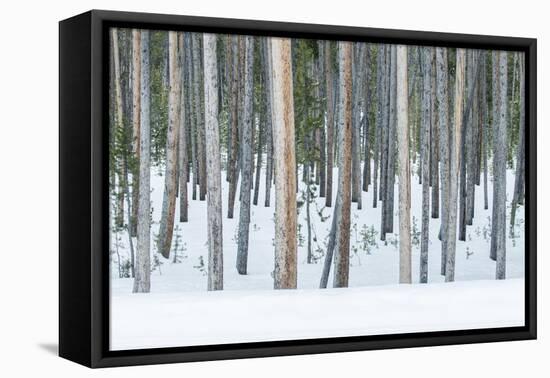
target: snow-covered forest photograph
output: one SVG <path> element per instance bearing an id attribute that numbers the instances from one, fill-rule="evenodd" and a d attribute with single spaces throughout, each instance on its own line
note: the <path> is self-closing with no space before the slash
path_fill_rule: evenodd
<path id="1" fill-rule="evenodd" d="M 109 29 L 109 201 L 110 350 L 118 350 L 508 327 L 525 325 L 525 57 L 523 52 L 392 44 L 122 28 Z"/>

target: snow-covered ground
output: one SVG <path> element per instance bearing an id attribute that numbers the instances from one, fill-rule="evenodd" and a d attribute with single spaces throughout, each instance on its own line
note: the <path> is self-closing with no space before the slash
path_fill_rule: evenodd
<path id="1" fill-rule="evenodd" d="M 322 290 L 293 290 L 157 293 L 134 295 L 114 295 L 112 299 L 111 320 L 111 350 L 264 341 L 402 333 L 515 326 L 524 325 L 523 279 L 511 279 L 503 281 L 475 281 L 421 285 L 391 285 L 374 287 Z"/>
<path id="2" fill-rule="evenodd" d="M 235 203 L 235 219 L 227 219 L 227 183 L 223 178 L 224 292 L 206 293 L 207 234 L 206 219 L 206 201 L 189 200 L 189 223 L 179 223 L 179 204 L 176 205 L 176 227 L 173 242 L 179 244 L 180 264 L 164 259 L 153 251 L 161 264 L 152 273 L 151 294 L 131 294 L 132 278 L 119 279 L 116 253 L 111 256 L 111 349 L 121 349 L 295 338 L 507 326 L 523 324 L 524 232 L 524 208 L 518 208 L 514 239 L 507 236 L 507 282 L 495 282 L 495 262 L 489 259 L 492 187 L 489 179 L 489 210 L 483 210 L 483 186 L 476 187 L 474 224 L 467 227 L 467 242 L 457 241 L 455 279 L 459 281 L 476 281 L 438 285 L 445 280 L 440 274 L 441 244 L 437 237 L 440 225 L 439 219 L 430 219 L 429 285 L 395 285 L 398 281 L 398 205 L 394 209 L 394 233 L 386 235 L 386 243 L 380 240 L 381 207 L 372 208 L 372 186 L 362 194 L 363 210 L 357 210 L 357 204 L 352 204 L 350 278 L 350 289 L 318 290 L 333 208 L 324 208 L 324 197 L 311 204 L 311 215 L 314 234 L 313 250 L 318 259 L 315 264 L 307 264 L 307 238 L 305 204 L 299 209 L 300 239 L 298 262 L 298 290 L 278 292 L 272 290 L 273 286 L 274 186 L 271 207 L 264 207 L 265 179 L 263 174 L 258 206 L 252 206 L 248 266 L 248 275 L 242 276 L 235 271 L 239 201 Z M 414 241 L 421 228 L 421 187 L 415 175 L 412 180 L 413 252 L 413 284 L 418 282 L 420 245 Z M 164 179 L 154 167 L 151 172 L 153 217 L 151 246 L 154 250 L 161 210 Z M 111 251 L 117 250 L 124 260 L 128 255 L 128 235 L 124 231 L 111 235 Z M 507 176 L 508 207 L 512 196 L 514 180 L 513 171 L 509 170 Z M 337 172 L 335 168 L 333 192 L 335 197 Z M 335 325 L 337 319 L 346 319 L 343 325 Z M 214 318 L 220 320 L 215 326 L 209 320 Z M 396 179 L 395 194 L 396 201 L 398 197 Z"/>

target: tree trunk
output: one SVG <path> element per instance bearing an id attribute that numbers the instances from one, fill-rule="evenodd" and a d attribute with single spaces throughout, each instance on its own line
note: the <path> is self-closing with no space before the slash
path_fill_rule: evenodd
<path id="1" fill-rule="evenodd" d="M 265 127 L 266 137 L 266 174 L 265 207 L 270 207 L 270 203 L 273 169 L 273 127 L 272 122 L 273 118 L 272 105 L 273 88 L 272 83 L 272 65 L 270 55 L 270 50 L 271 44 L 269 43 L 267 38 L 262 38 L 262 49 L 264 64 L 263 72 L 265 87 L 265 107 L 264 111 L 266 116 L 266 123 Z"/>
<path id="2" fill-rule="evenodd" d="M 435 60 L 435 49 L 432 49 L 432 72 L 430 77 L 432 90 L 431 93 L 431 166 L 431 182 L 432 186 L 431 199 L 431 217 L 435 219 L 439 218 L 440 185 L 439 168 L 439 148 L 440 143 L 439 138 L 439 130 L 437 121 L 438 115 L 436 108 L 436 83 Z"/>
<path id="3" fill-rule="evenodd" d="M 325 207 L 332 207 L 332 190 L 334 154 L 334 104 L 333 81 L 333 66 L 331 48 L 331 41 L 325 41 L 325 79 L 327 103 L 327 134 L 326 138 L 327 142 L 326 151 L 326 167 L 327 171 L 326 178 L 326 190 Z"/>
<path id="4" fill-rule="evenodd" d="M 516 168 L 514 190 L 512 201 L 511 218 L 511 229 L 513 235 L 517 206 L 523 204 L 525 175 L 525 94 L 525 71 L 524 64 L 525 66 L 524 58 L 520 56 L 519 63 L 519 94 L 520 102 L 519 100 L 520 115 L 519 120 L 518 143 L 516 155 Z"/>
<path id="5" fill-rule="evenodd" d="M 411 199 L 409 147 L 408 103 L 408 83 L 407 48 L 404 44 L 397 46 L 396 61 L 397 71 L 396 75 L 397 109 L 396 115 L 397 119 L 398 166 L 399 194 L 399 249 L 400 253 L 399 264 L 399 283 L 412 283 L 411 270 L 411 240 L 410 219 Z"/>
<path id="6" fill-rule="evenodd" d="M 446 256 L 447 252 L 448 221 L 448 209 L 451 205 L 449 200 L 450 164 L 450 147 L 451 147 L 449 115 L 448 107 L 449 103 L 448 78 L 448 49 L 439 47 L 436 50 L 436 58 L 437 94 L 439 121 L 440 138 L 439 142 L 441 167 L 441 192 L 442 196 L 441 217 L 441 274 L 445 275 Z"/>
<path id="7" fill-rule="evenodd" d="M 352 130 L 352 101 L 351 97 L 352 93 L 351 73 L 352 51 L 350 42 L 338 42 L 340 88 L 339 102 L 340 110 L 340 131 L 339 144 L 340 158 L 338 184 L 338 195 L 341 199 L 340 215 L 339 216 L 337 230 L 335 265 L 333 287 L 348 287 L 349 277 L 350 223 L 351 197 L 351 156 L 352 142 L 351 138 Z"/>
<path id="8" fill-rule="evenodd" d="M 502 51 L 497 52 L 499 68 L 498 76 L 499 96 L 498 102 L 499 114 L 498 122 L 495 125 L 493 136 L 494 155 L 493 162 L 494 166 L 493 201 L 493 210 L 491 248 L 491 255 L 496 256 L 496 279 L 505 279 L 506 275 L 506 173 L 507 139 L 508 105 L 507 70 L 507 52 Z"/>
<path id="9" fill-rule="evenodd" d="M 420 274 L 420 283 L 428 283 L 428 260 L 429 238 L 429 221 L 430 217 L 429 210 L 429 199 L 430 161 L 429 154 L 431 143 L 430 139 L 431 121 L 431 90 L 432 52 L 430 47 L 423 47 L 423 82 L 421 127 L 422 167 L 422 214 L 421 237 Z"/>
<path id="10" fill-rule="evenodd" d="M 354 43 L 352 46 L 353 53 L 352 64 L 352 75 L 353 79 L 352 86 L 353 95 L 352 99 L 353 103 L 352 114 L 352 202 L 357 203 L 357 208 L 361 209 L 362 205 L 361 200 L 361 123 L 362 96 L 363 94 L 362 85 L 364 69 L 364 53 L 365 43 Z"/>
<path id="11" fill-rule="evenodd" d="M 169 80 L 169 108 L 167 137 L 166 154 L 165 183 L 163 198 L 162 212 L 159 230 L 158 243 L 158 250 L 164 258 L 169 258 L 173 233 L 176 197 L 177 175 L 177 148 L 179 129 L 179 115 L 180 77 L 177 62 L 177 33 L 169 31 L 169 65 L 170 69 Z"/>
<path id="12" fill-rule="evenodd" d="M 203 94 L 201 90 L 201 84 L 202 80 L 201 73 L 201 42 L 201 33 L 192 33 L 193 62 L 194 95 L 195 103 L 196 131 L 197 147 L 198 171 L 199 195 L 199 200 L 204 201 L 206 197 L 206 164 L 204 118 L 204 101 Z"/>
<path id="13" fill-rule="evenodd" d="M 244 118 L 243 129 L 241 135 L 241 164 L 242 177 L 240 193 L 241 198 L 238 233 L 238 249 L 236 263 L 237 270 L 239 274 L 247 274 L 248 247 L 249 237 L 250 213 L 250 204 L 252 177 L 252 147 L 253 119 L 253 98 L 254 94 L 253 87 L 254 38 L 246 35 L 245 40 L 246 59 L 245 57 L 244 94 Z"/>
<path id="14" fill-rule="evenodd" d="M 460 160 L 461 134 L 463 119 L 464 83 L 465 59 L 465 49 L 457 49 L 456 56 L 456 70 L 454 105 L 454 130 L 451 129 L 451 134 L 449 170 L 449 175 L 450 179 L 448 188 L 449 194 L 448 220 L 447 235 L 445 238 L 447 241 L 447 245 L 445 271 L 445 281 L 448 282 L 454 281 L 455 267 L 456 243 L 457 215 L 458 185 L 458 180 L 460 165 Z"/>
<path id="15" fill-rule="evenodd" d="M 188 222 L 188 190 L 187 186 L 188 180 L 188 154 L 188 125 L 187 121 L 188 117 L 187 113 L 188 109 L 186 106 L 186 98 L 188 95 L 187 89 L 184 78 L 184 70 L 185 60 L 183 55 L 182 57 L 182 69 L 180 73 L 180 77 L 182 82 L 180 99 L 180 120 L 179 143 L 178 149 L 179 159 L 179 191 L 180 213 L 180 222 Z M 184 54 L 185 49 L 184 42 L 184 34 L 180 32 L 179 37 L 180 54 Z"/>
<path id="16" fill-rule="evenodd" d="M 135 277 L 134 281 L 133 292 L 150 292 L 150 271 L 151 267 L 150 258 L 150 153 L 151 132 L 150 134 L 150 68 L 149 31 L 143 29 L 140 34 L 140 85 L 140 144 L 139 189 L 139 202 L 137 220 L 137 247 Z"/>
<path id="17" fill-rule="evenodd" d="M 122 93 L 121 86 L 120 63 L 119 40 L 117 28 L 111 28 L 111 36 L 113 52 L 113 56 L 115 96 L 115 128 L 122 131 L 124 129 L 123 116 Z M 122 183 L 124 182 L 121 168 L 125 166 L 124 154 L 121 154 L 121 160 L 118 165 L 118 183 L 117 204 L 116 209 L 115 222 L 118 227 L 122 227 L 124 220 L 124 192 Z"/>
<path id="18" fill-rule="evenodd" d="M 240 48 L 241 44 L 239 41 L 240 37 L 234 36 L 232 38 L 232 52 L 231 97 L 231 158 L 228 163 L 229 188 L 228 193 L 228 218 L 233 218 L 236 192 L 239 174 L 238 164 L 239 160 L 239 140 L 240 136 L 239 131 L 239 104 L 241 100 L 239 94 L 240 62 Z"/>
<path id="19" fill-rule="evenodd" d="M 275 175 L 275 256 L 274 289 L 295 289 L 297 285 L 297 239 L 296 235 L 297 225 L 296 193 L 295 148 L 293 97 L 291 53 L 291 39 L 270 38 L 270 59 L 272 68 L 273 112 L 273 131 Z"/>
<path id="20" fill-rule="evenodd" d="M 386 191 L 384 205 L 386 209 L 385 213 L 384 232 L 389 233 L 393 232 L 394 199 L 395 183 L 395 154 L 396 125 L 397 121 L 396 110 L 397 91 L 396 78 L 397 71 L 396 66 L 396 45 L 392 45 L 390 48 L 391 57 L 389 85 L 389 120 L 387 129 L 388 137 Z"/>
<path id="21" fill-rule="evenodd" d="M 217 35 L 206 33 L 203 35 L 204 57 L 205 130 L 207 165 L 207 208 L 208 230 L 208 248 L 209 254 L 208 263 L 208 290 L 223 290 L 223 240 L 222 223 L 221 172 L 220 151 L 218 117 L 218 94 L 217 47 Z"/>
<path id="22" fill-rule="evenodd" d="M 140 103 L 141 91 L 140 87 L 141 79 L 141 63 L 140 48 L 141 39 L 139 30 L 133 28 L 132 33 L 132 95 L 132 114 L 133 132 L 132 143 L 134 160 L 135 164 L 132 170 L 132 217 L 133 217 L 131 234 L 136 237 L 137 233 L 137 227 L 138 205 L 139 197 L 138 193 L 139 189 L 139 175 L 140 153 Z"/>

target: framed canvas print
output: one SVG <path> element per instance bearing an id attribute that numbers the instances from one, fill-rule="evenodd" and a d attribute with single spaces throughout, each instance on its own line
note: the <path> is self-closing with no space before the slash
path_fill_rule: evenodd
<path id="1" fill-rule="evenodd" d="M 92 11 L 60 22 L 60 356 L 91 367 L 97 367 L 529 339 L 536 336 L 536 39 L 405 31 L 103 11 Z"/>

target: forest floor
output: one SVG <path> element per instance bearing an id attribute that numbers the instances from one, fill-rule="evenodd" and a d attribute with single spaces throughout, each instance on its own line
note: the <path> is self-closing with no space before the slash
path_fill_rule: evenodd
<path id="1" fill-rule="evenodd" d="M 483 185 L 476 186 L 474 223 L 467 227 L 466 241 L 457 241 L 455 281 L 478 281 L 431 285 L 444 282 L 444 277 L 440 275 L 441 243 L 437 238 L 441 220 L 430 218 L 429 285 L 413 285 L 406 288 L 398 285 L 398 179 L 395 186 L 394 233 L 388 233 L 385 242 L 380 240 L 381 206 L 372 208 L 372 184 L 367 192 L 362 192 L 362 211 L 352 202 L 351 225 L 350 287 L 355 289 L 318 290 L 333 209 L 324 207 L 325 198 L 316 198 L 311 207 L 313 249 L 316 263 L 307 264 L 306 204 L 299 208 L 298 290 L 293 293 L 280 294 L 273 291 L 274 185 L 271 196 L 271 207 L 264 207 L 265 175 L 263 169 L 258 206 L 251 205 L 248 275 L 239 275 L 235 268 L 237 246 L 236 239 L 239 216 L 239 200 L 235 204 L 234 219 L 227 219 L 227 183 L 223 176 L 224 293 L 206 293 L 208 252 L 207 245 L 206 201 L 189 200 L 189 223 L 179 223 L 179 198 L 176 207 L 176 225 L 172 248 L 178 250 L 178 263 L 165 259 L 156 253 L 155 238 L 161 213 L 164 179 L 156 168 L 151 170 L 153 219 L 151 242 L 155 264 L 151 279 L 151 294 L 131 295 L 133 278 L 118 278 L 117 251 L 124 260 L 128 258 L 128 236 L 124 230 L 111 235 L 111 321 L 111 349 L 118 349 L 247 341 L 255 341 L 255 335 L 262 335 L 261 339 L 270 339 L 269 327 L 273 327 L 273 338 L 318 337 L 316 330 L 323 330 L 322 336 L 383 333 L 504 326 L 523 324 L 524 229 L 524 207 L 518 207 L 514 239 L 507 230 L 507 253 L 506 282 L 494 282 L 496 265 L 489 257 L 491 227 L 492 183 L 488 185 L 489 209 L 483 209 Z M 413 283 L 418 283 L 419 275 L 421 212 L 421 187 L 414 175 L 411 182 L 413 247 L 412 254 Z M 509 219 L 515 172 L 507 170 L 507 225 Z M 222 327 L 203 320 L 217 313 L 224 313 L 224 327 L 235 330 L 222 332 Z M 277 300 L 282 301 L 275 324 L 254 326 L 273 316 L 265 313 L 277 307 Z M 214 328 L 207 332 L 196 329 L 189 335 L 189 329 L 202 324 Z M 346 324 L 333 326 L 339 313 L 346 319 Z M 382 315 L 363 317 L 375 308 L 379 308 Z M 285 316 L 300 317 L 294 327 L 291 319 L 285 320 Z M 335 168 L 333 193 L 336 197 L 337 172 Z M 300 190 L 297 195 L 301 198 L 304 184 L 300 181 Z M 140 319 L 153 321 L 136 323 Z"/>

